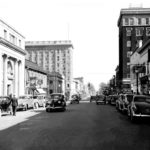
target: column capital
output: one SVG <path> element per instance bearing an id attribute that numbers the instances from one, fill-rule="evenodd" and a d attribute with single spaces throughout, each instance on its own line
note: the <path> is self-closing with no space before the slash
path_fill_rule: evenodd
<path id="1" fill-rule="evenodd" d="M 9 56 L 6 54 L 2 54 L 2 56 L 3 58 L 7 58 Z"/>

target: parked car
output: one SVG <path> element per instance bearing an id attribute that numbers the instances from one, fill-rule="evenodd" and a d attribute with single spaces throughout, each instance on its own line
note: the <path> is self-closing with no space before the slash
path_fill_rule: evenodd
<path id="1" fill-rule="evenodd" d="M 78 104 L 79 104 L 80 99 L 79 95 L 75 94 L 71 96 L 71 99 L 70 104 L 75 104 L 73 103 Z"/>
<path id="2" fill-rule="evenodd" d="M 112 95 L 108 95 L 107 97 L 106 95 L 106 101 L 109 105 L 110 104 L 111 98 Z"/>
<path id="3" fill-rule="evenodd" d="M 41 107 L 45 107 L 46 99 L 47 96 L 45 95 L 34 95 L 33 98 L 33 107 L 37 109 L 37 108 Z"/>
<path id="4" fill-rule="evenodd" d="M 96 101 L 96 103 L 97 105 L 102 104 L 106 104 L 106 97 L 103 95 L 98 95 Z"/>
<path id="5" fill-rule="evenodd" d="M 90 98 L 90 102 L 95 101 L 96 101 L 96 95 L 92 95 Z"/>
<path id="6" fill-rule="evenodd" d="M 128 115 L 131 121 L 135 121 L 136 118 L 141 117 L 150 117 L 150 96 L 140 95 L 134 95 L 132 100 L 131 101 L 128 106 Z"/>
<path id="7" fill-rule="evenodd" d="M 112 95 L 110 100 L 110 104 L 115 106 L 116 105 L 116 101 L 119 97 L 119 95 Z"/>
<path id="8" fill-rule="evenodd" d="M 116 101 L 116 109 L 117 109 L 124 113 L 128 111 L 127 110 L 129 102 L 131 102 L 131 100 L 132 100 L 134 95 L 132 94 L 120 94 L 118 99 Z"/>
<path id="9" fill-rule="evenodd" d="M 26 95 L 22 96 L 19 96 L 18 101 L 18 102 L 17 110 L 21 110 L 19 109 L 24 110 L 25 110 L 25 111 L 30 108 L 33 108 L 33 97 L 30 95 Z"/>
<path id="10" fill-rule="evenodd" d="M 61 110 L 65 111 L 66 109 L 66 100 L 64 94 L 58 93 L 54 93 L 50 95 L 50 99 L 46 102 L 46 107 L 45 105 L 46 109 L 46 112 L 51 112 L 53 110 Z"/>
<path id="11" fill-rule="evenodd" d="M 10 114 L 11 116 L 12 112 L 11 101 L 9 97 L 7 96 L 0 96 L 0 118 L 1 116 L 1 115 L 6 114 Z"/>

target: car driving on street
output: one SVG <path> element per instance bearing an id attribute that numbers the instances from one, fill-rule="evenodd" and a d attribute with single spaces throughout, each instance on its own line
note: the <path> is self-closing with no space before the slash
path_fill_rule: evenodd
<path id="1" fill-rule="evenodd" d="M 54 93 L 50 95 L 50 99 L 46 102 L 46 106 L 45 104 L 46 110 L 47 112 L 51 112 L 53 110 L 60 110 L 65 111 L 66 109 L 66 100 L 64 94 L 58 93 Z"/>

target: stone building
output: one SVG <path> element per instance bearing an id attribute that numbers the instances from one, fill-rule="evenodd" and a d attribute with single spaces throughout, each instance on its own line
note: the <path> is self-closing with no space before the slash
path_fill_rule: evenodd
<path id="1" fill-rule="evenodd" d="M 72 74 L 72 52 L 73 46 L 71 42 L 72 41 L 27 41 L 25 45 L 25 47 L 28 52 L 28 59 L 31 61 L 36 63 L 40 66 L 46 71 L 53 72 L 57 72 L 64 76 L 65 92 L 68 95 L 70 95 L 71 90 Z"/>
<path id="2" fill-rule="evenodd" d="M 24 41 L 25 39 L 26 38 L 12 27 L 6 23 L 4 21 L 0 20 L 0 96 L 5 96 L 11 94 L 15 94 L 17 97 L 24 94 L 24 74 L 25 58 L 26 52 L 24 47 L 25 45 Z"/>
<path id="3" fill-rule="evenodd" d="M 150 8 L 128 8 L 126 9 L 121 9 L 120 14 L 118 21 L 119 35 L 119 66 L 118 75 L 120 88 L 130 88 L 130 79 L 131 81 L 130 74 L 130 66 L 132 65 L 130 62 L 130 57 L 133 51 L 139 47 L 141 47 L 150 37 Z"/>

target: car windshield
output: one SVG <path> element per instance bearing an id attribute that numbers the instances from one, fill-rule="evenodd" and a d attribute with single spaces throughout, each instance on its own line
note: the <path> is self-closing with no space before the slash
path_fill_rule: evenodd
<path id="1" fill-rule="evenodd" d="M 61 98 L 62 95 L 51 95 L 52 100 L 53 99 L 56 99 Z"/>
<path id="2" fill-rule="evenodd" d="M 136 102 L 150 102 L 150 98 L 146 97 L 135 97 L 134 100 Z"/>

